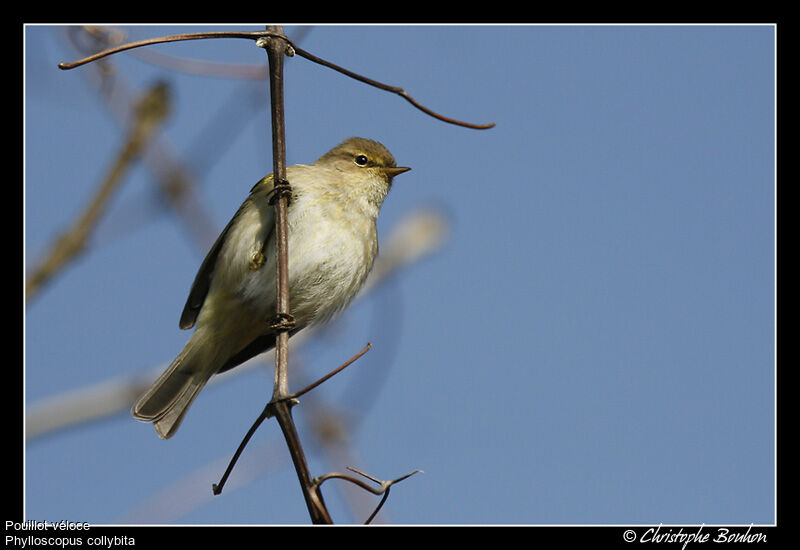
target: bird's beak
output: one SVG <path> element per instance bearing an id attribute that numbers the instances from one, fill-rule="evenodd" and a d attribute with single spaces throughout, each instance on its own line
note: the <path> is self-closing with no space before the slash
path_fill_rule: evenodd
<path id="1" fill-rule="evenodd" d="M 412 169 L 409 167 L 386 167 L 382 169 L 384 172 L 390 179 Z"/>

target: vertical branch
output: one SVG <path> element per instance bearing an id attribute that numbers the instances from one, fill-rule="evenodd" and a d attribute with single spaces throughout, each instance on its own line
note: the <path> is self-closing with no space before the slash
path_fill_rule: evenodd
<path id="1" fill-rule="evenodd" d="M 333 375 L 366 351 L 367 347 L 352 360 L 314 384 L 296 394 L 290 394 L 288 378 L 288 344 L 289 332 L 296 327 L 290 312 L 288 262 L 288 207 L 292 192 L 286 173 L 284 105 L 283 84 L 283 55 L 298 55 L 331 68 L 367 84 L 398 94 L 422 111 L 445 122 L 478 129 L 492 128 L 495 123 L 479 125 L 466 123 L 440 115 L 428 109 L 412 98 L 401 88 L 383 84 L 318 58 L 293 46 L 280 26 L 267 26 L 266 31 L 248 32 L 193 33 L 146 40 L 119 46 L 91 55 L 76 62 L 58 64 L 61 69 L 71 69 L 115 53 L 152 44 L 185 40 L 217 38 L 243 38 L 256 40 L 256 45 L 265 49 L 268 57 L 270 85 L 273 161 L 273 192 L 270 203 L 275 209 L 276 275 L 276 316 L 268 326 L 276 335 L 276 354 L 275 379 L 272 397 L 238 449 L 220 484 L 214 486 L 214 493 L 218 494 L 233 464 L 252 434 L 266 417 L 274 416 L 281 427 L 294 464 L 312 522 L 316 524 L 332 523 L 319 488 L 323 480 L 335 477 L 346 479 L 376 494 L 385 495 L 366 523 L 369 523 L 385 501 L 391 485 L 410 476 L 417 471 L 392 481 L 381 481 L 367 475 L 370 480 L 380 484 L 380 489 L 373 489 L 360 480 L 343 474 L 332 473 L 312 480 L 290 409 L 298 402 L 296 398 Z"/>
<path id="2" fill-rule="evenodd" d="M 271 34 L 257 41 L 258 46 L 266 49 L 269 65 L 272 130 L 274 203 L 276 214 L 276 256 L 277 312 L 272 327 L 276 332 L 276 352 L 275 383 L 272 398 L 265 409 L 264 414 L 275 417 L 281 428 L 293 461 L 311 519 L 314 524 L 332 524 L 318 487 L 313 484 L 304 454 L 291 413 L 291 408 L 297 401 L 290 395 L 288 379 L 288 342 L 289 332 L 294 325 L 289 306 L 287 212 L 291 188 L 286 176 L 284 102 L 283 89 L 283 58 L 290 44 L 281 26 L 268 26 L 266 31 Z"/>
<path id="3" fill-rule="evenodd" d="M 276 236 L 277 274 L 276 279 L 277 289 L 276 352 L 276 368 L 273 401 L 289 396 L 288 377 L 288 327 L 284 326 L 291 320 L 289 300 L 288 265 L 287 211 L 291 188 L 286 178 L 285 131 L 283 84 L 283 60 L 287 41 L 271 36 L 262 41 L 267 53 L 269 64 L 271 111 L 272 121 L 273 181 L 275 192 L 273 196 L 276 215 Z M 268 31 L 285 36 L 281 27 L 268 27 Z"/>

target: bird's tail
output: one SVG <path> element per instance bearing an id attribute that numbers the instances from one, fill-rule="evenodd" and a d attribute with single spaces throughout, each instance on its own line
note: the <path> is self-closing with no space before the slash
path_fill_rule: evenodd
<path id="1" fill-rule="evenodd" d="M 213 372 L 205 364 L 208 360 L 199 339 L 196 331 L 185 347 L 165 371 L 132 407 L 132 414 L 137 420 L 152 422 L 159 437 L 167 440 L 177 431 L 188 409 Z"/>

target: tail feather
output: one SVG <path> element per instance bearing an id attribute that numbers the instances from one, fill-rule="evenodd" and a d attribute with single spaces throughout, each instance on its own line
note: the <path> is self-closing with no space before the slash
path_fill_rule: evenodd
<path id="1" fill-rule="evenodd" d="M 211 374 L 201 361 L 202 354 L 198 353 L 192 339 L 165 371 L 132 407 L 132 415 L 139 420 L 153 423 L 159 438 L 166 439 L 172 436 L 178 428 L 191 404 L 208 380 Z"/>
<path id="2" fill-rule="evenodd" d="M 176 432 L 191 404 L 205 384 L 205 379 L 201 382 L 192 381 L 176 400 L 172 403 L 167 411 L 160 418 L 156 419 L 153 423 L 156 432 L 161 439 L 168 439 Z"/>

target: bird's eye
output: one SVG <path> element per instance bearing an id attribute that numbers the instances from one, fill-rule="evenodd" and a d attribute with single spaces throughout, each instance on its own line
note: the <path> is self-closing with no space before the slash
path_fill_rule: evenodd
<path id="1" fill-rule="evenodd" d="M 354 158 L 356 164 L 360 166 L 366 166 L 368 162 L 368 158 L 364 155 L 359 155 Z"/>

